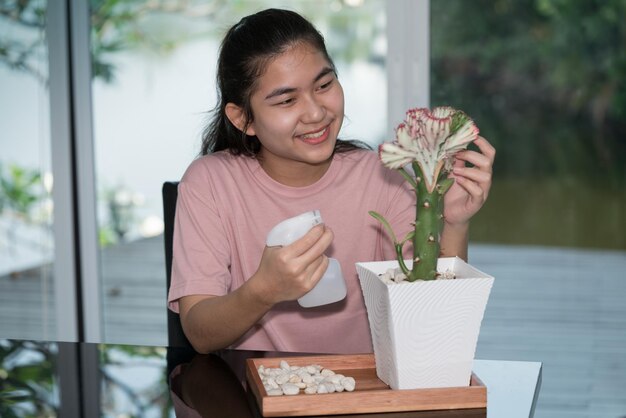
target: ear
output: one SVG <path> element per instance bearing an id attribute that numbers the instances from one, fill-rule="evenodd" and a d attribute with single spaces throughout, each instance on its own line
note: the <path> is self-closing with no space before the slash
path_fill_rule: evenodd
<path id="1" fill-rule="evenodd" d="M 246 128 L 247 120 L 242 108 L 238 106 L 233 103 L 227 103 L 225 107 L 225 112 L 227 117 L 234 126 L 241 131 L 250 136 L 255 136 L 255 132 L 252 122 Z"/>

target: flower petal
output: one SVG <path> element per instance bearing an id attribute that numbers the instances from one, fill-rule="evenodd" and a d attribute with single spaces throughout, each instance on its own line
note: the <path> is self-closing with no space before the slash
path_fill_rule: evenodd
<path id="1" fill-rule="evenodd" d="M 432 112 L 431 112 L 434 117 L 441 119 L 448 118 L 452 116 L 456 111 L 456 110 L 451 107 L 447 106 L 439 106 L 441 107 L 437 107 L 433 108 Z"/>
<path id="2" fill-rule="evenodd" d="M 394 143 L 384 143 L 379 146 L 379 157 L 384 166 L 393 169 L 397 169 L 401 168 L 415 160 L 416 154 L 399 146 Z"/>
<path id="3" fill-rule="evenodd" d="M 446 157 L 447 156 L 454 154 L 459 151 L 466 148 L 468 144 L 477 139 L 479 131 L 477 127 L 473 121 L 469 120 L 445 141 L 443 152 Z"/>
<path id="4" fill-rule="evenodd" d="M 399 125 L 396 129 L 396 140 L 400 147 L 409 150 L 414 149 L 417 145 L 415 136 L 410 134 L 410 128 L 404 123 Z"/>

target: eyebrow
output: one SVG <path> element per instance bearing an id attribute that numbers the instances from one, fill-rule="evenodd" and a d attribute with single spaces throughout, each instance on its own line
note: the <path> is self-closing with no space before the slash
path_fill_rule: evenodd
<path id="1" fill-rule="evenodd" d="M 266 96 L 265 100 L 278 96 L 295 92 L 298 88 L 290 87 L 280 87 L 275 89 Z M 334 73 L 336 71 L 330 67 L 325 67 L 316 76 L 313 81 L 314 83 L 318 81 L 325 76 L 330 73 Z"/>

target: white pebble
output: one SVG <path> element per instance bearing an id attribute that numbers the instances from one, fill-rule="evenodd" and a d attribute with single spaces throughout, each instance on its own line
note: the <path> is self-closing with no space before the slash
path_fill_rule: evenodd
<path id="1" fill-rule="evenodd" d="M 347 391 L 351 392 L 355 390 L 356 384 L 355 379 L 351 377 L 344 377 L 346 378 L 342 379 L 341 384 L 344 388 Z"/>
<path id="2" fill-rule="evenodd" d="M 307 394 L 316 394 L 318 389 L 319 388 L 315 385 L 308 387 L 305 388 L 304 393 Z"/>
<path id="3" fill-rule="evenodd" d="M 313 375 L 319 372 L 319 366 L 314 365 L 310 365 L 306 367 L 307 372 L 312 375 Z"/>
<path id="4" fill-rule="evenodd" d="M 341 380 L 346 376 L 344 376 L 340 374 L 336 374 L 328 377 L 327 376 L 327 380 L 331 383 L 336 384 L 334 385 L 340 384 Z"/>
<path id="5" fill-rule="evenodd" d="M 279 388 L 278 382 L 277 384 L 275 380 L 275 379 L 270 377 L 265 380 L 266 384 L 270 386 L 272 388 Z"/>
<path id="6" fill-rule="evenodd" d="M 275 380 L 277 384 L 282 385 L 288 382 L 289 380 L 289 375 L 286 373 L 284 373 L 277 376 L 276 376 Z"/>
<path id="7" fill-rule="evenodd" d="M 290 370 L 290 366 L 286 361 L 282 360 L 280 362 L 280 368 L 284 370 Z"/>
<path id="8" fill-rule="evenodd" d="M 406 278 L 406 275 L 403 273 L 398 273 L 393 279 L 395 283 L 399 283 L 403 282 Z"/>
<path id="9" fill-rule="evenodd" d="M 320 373 L 321 375 L 325 377 L 334 375 L 336 373 L 333 370 L 329 369 L 323 369 Z"/>
<path id="10" fill-rule="evenodd" d="M 297 371 L 294 373 L 298 376 L 303 380 L 311 376 L 304 368 L 302 368 Z"/>
<path id="11" fill-rule="evenodd" d="M 293 384 L 289 383 L 286 383 L 280 387 L 285 395 L 295 395 L 299 394 L 300 388 L 297 386 Z"/>
<path id="12" fill-rule="evenodd" d="M 270 396 L 279 396 L 283 395 L 283 391 L 280 389 L 272 389 L 266 392 Z"/>

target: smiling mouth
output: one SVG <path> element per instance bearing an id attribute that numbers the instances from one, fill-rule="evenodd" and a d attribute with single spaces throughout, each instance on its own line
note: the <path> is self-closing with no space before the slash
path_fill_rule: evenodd
<path id="1" fill-rule="evenodd" d="M 319 131 L 306 134 L 297 136 L 300 139 L 309 144 L 317 144 L 325 141 L 328 137 L 330 130 L 330 126 L 326 126 L 326 127 Z"/>

